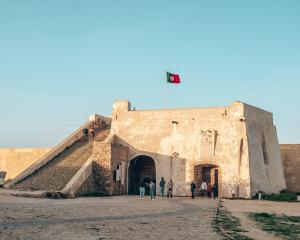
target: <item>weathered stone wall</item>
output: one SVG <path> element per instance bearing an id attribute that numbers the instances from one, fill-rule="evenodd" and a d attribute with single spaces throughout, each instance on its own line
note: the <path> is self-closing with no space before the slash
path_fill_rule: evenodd
<path id="1" fill-rule="evenodd" d="M 34 163 L 51 150 L 51 148 L 3 148 L 1 149 L 0 150 L 0 171 L 4 171 L 7 172 L 6 180 L 12 179 L 14 178 Z"/>
<path id="2" fill-rule="evenodd" d="M 112 157 L 111 144 L 109 141 L 108 143 L 103 141 L 95 141 L 93 147 L 93 159 L 95 159 L 93 168 L 93 172 L 96 192 L 102 195 L 112 195 L 113 193 L 112 185 L 113 181 L 112 171 Z"/>
<path id="3" fill-rule="evenodd" d="M 281 156 L 283 163 L 284 171 L 286 179 L 287 190 L 293 192 L 300 192 L 300 144 L 281 144 L 280 146 Z"/>
<path id="4" fill-rule="evenodd" d="M 111 150 L 112 148 L 112 156 L 113 162 L 112 160 L 113 179 L 114 177 L 113 186 L 113 194 L 116 195 L 127 194 L 127 176 L 128 160 L 129 148 L 118 144 L 113 144 Z"/>
<path id="5" fill-rule="evenodd" d="M 89 176 L 76 193 L 75 195 L 78 196 L 80 196 L 95 195 L 100 194 L 99 193 L 96 188 L 96 186 L 94 174 L 93 174 Z"/>
<path id="6" fill-rule="evenodd" d="M 255 195 L 259 190 L 268 193 L 277 193 L 286 188 L 285 178 L 284 175 L 282 161 L 281 161 L 279 145 L 277 135 L 276 128 L 273 124 L 273 120 L 272 113 L 267 112 L 245 104 L 245 112 L 247 128 L 247 132 L 249 145 L 249 159 L 250 167 L 251 189 L 251 196 Z"/>
<path id="7" fill-rule="evenodd" d="M 114 136 L 110 140 L 106 141 L 95 141 L 94 144 L 93 159 L 95 159 L 93 171 L 96 192 L 105 195 L 112 195 L 127 194 L 127 180 L 124 174 L 128 172 L 123 170 L 127 169 L 128 151 L 128 147 L 123 146 L 119 144 L 113 144 Z M 118 167 L 120 172 L 121 176 L 120 180 L 115 179 L 117 167 Z"/>
<path id="8" fill-rule="evenodd" d="M 265 111 L 240 102 L 236 102 L 226 107 L 215 107 L 209 108 L 153 110 L 131 111 L 129 101 L 119 101 L 114 104 L 110 135 L 95 140 L 93 144 L 93 177 L 89 178 L 81 188 L 78 194 L 85 192 L 94 192 L 105 195 L 122 194 L 127 193 L 127 181 L 128 167 L 131 160 L 140 155 L 147 155 L 155 160 L 157 184 L 162 176 L 168 181 L 171 177 L 174 182 L 174 195 L 183 196 L 190 195 L 190 182 L 195 179 L 195 166 L 202 165 L 209 165 L 219 168 L 219 192 L 221 196 L 230 197 L 233 192 L 240 197 L 250 197 L 258 191 L 271 192 L 278 192 L 286 187 L 275 126 L 273 124 L 273 117 L 271 113 Z M 100 118 L 99 124 L 107 125 L 110 120 L 104 119 Z"/>
<path id="9" fill-rule="evenodd" d="M 228 107 L 220 107 L 193 109 L 176 109 L 131 111 L 129 101 L 119 101 L 114 104 L 113 110 L 111 134 L 115 134 L 115 142 L 129 148 L 128 161 L 139 155 L 146 155 L 154 159 L 156 168 L 156 182 L 163 176 L 168 181 L 171 177 L 175 184 L 174 195 L 190 195 L 190 183 L 194 178 L 194 166 L 201 164 L 209 164 L 218 166 L 220 175 L 219 188 L 221 196 L 230 196 L 234 193 L 241 197 L 251 197 L 256 191 L 277 192 L 286 187 L 285 183 L 277 138 L 276 129 L 273 124 L 273 118 L 271 113 L 265 111 L 237 101 Z"/>
<path id="10" fill-rule="evenodd" d="M 116 135 L 116 143 L 129 147 L 129 160 L 139 155 L 146 155 L 152 157 L 155 161 L 157 183 L 161 177 L 172 178 L 175 184 L 174 191 L 174 195 L 189 195 L 190 191 L 190 183 L 194 178 L 194 166 L 200 164 L 213 164 L 219 166 L 222 173 L 222 177 L 220 183 L 222 196 L 230 196 L 232 191 L 236 191 L 236 185 L 239 185 L 238 191 L 240 196 L 250 197 L 250 182 L 247 141 L 246 126 L 245 122 L 240 120 L 243 118 L 243 104 L 237 102 L 228 107 L 207 108 L 197 109 L 189 109 L 130 111 L 128 102 L 124 101 L 120 101 L 114 105 L 112 121 L 112 133 Z"/>

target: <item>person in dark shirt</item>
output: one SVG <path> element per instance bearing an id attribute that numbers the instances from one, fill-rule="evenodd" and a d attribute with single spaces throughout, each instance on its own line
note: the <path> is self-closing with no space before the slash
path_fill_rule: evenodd
<path id="1" fill-rule="evenodd" d="M 193 180 L 191 183 L 191 187 L 192 199 L 194 199 L 194 193 L 196 186 Z"/>
<path id="2" fill-rule="evenodd" d="M 142 177 L 139 181 L 139 187 L 140 195 L 140 199 L 144 199 L 145 191 L 146 184 L 144 178 Z"/>
<path id="3" fill-rule="evenodd" d="M 211 198 L 212 188 L 213 188 L 211 184 L 209 182 L 207 185 L 207 195 L 209 199 Z"/>
<path id="4" fill-rule="evenodd" d="M 218 198 L 218 193 L 217 184 L 215 183 L 212 188 L 213 196 L 214 194 L 214 200 L 217 196 Z"/>
<path id="5" fill-rule="evenodd" d="M 161 198 L 164 198 L 164 190 L 166 182 L 165 181 L 163 177 L 162 176 L 160 183 L 159 182 L 160 190 Z"/>
<path id="6" fill-rule="evenodd" d="M 88 134 L 89 130 L 86 128 L 84 128 L 83 131 L 83 139 L 84 141 L 88 141 Z"/>

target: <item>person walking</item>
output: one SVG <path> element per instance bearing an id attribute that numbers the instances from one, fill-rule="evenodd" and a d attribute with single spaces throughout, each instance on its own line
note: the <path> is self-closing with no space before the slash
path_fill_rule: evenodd
<path id="1" fill-rule="evenodd" d="M 151 180 L 149 185 L 150 191 L 150 196 L 151 200 L 155 200 L 155 183 Z"/>
<path id="2" fill-rule="evenodd" d="M 141 200 L 144 199 L 145 191 L 146 184 L 144 178 L 143 177 L 139 180 L 139 184 L 140 198 Z"/>
<path id="3" fill-rule="evenodd" d="M 165 181 L 163 177 L 162 176 L 160 183 L 159 184 L 160 188 L 160 192 L 161 198 L 164 198 L 164 190 L 166 182 Z"/>
<path id="4" fill-rule="evenodd" d="M 174 196 L 172 195 L 173 187 L 173 182 L 171 178 L 170 180 L 167 184 L 167 188 L 168 190 L 167 194 L 167 198 L 170 199 Z"/>
<path id="5" fill-rule="evenodd" d="M 90 142 L 91 141 L 95 138 L 94 137 L 95 133 L 94 128 L 91 128 L 89 131 Z"/>
<path id="6" fill-rule="evenodd" d="M 202 196 L 205 197 L 207 192 L 207 182 L 206 184 L 205 180 L 203 180 L 200 187 L 200 191 Z"/>
<path id="7" fill-rule="evenodd" d="M 88 141 L 88 132 L 89 132 L 88 128 L 84 128 L 83 131 L 83 141 Z"/>
<path id="8" fill-rule="evenodd" d="M 192 199 L 194 199 L 194 194 L 196 186 L 196 183 L 195 185 L 194 181 L 191 182 L 191 187 Z"/>

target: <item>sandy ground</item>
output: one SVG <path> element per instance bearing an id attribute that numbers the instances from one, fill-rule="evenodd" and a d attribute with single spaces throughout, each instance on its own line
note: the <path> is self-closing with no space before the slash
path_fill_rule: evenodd
<path id="1" fill-rule="evenodd" d="M 211 224 L 215 214 L 218 200 L 179 198 L 170 200 L 157 198 L 154 202 L 148 198 L 141 200 L 136 196 L 131 196 L 83 198 L 60 200 L 18 197 L 0 194 L 0 239 L 18 240 L 25 239 L 39 240 L 48 239 L 103 239 L 120 239 L 124 240 L 147 239 L 180 240 L 196 239 L 205 240 L 222 239 L 213 229 Z M 272 235 L 262 231 L 257 223 L 248 218 L 248 212 L 264 212 L 300 216 L 300 203 L 288 203 L 261 201 L 223 200 L 223 206 L 235 216 L 239 218 L 244 229 L 249 232 L 244 234 L 254 239 L 279 239 Z"/>
<path id="2" fill-rule="evenodd" d="M 200 239 L 207 240 L 220 238 L 212 229 L 211 222 L 215 213 L 218 200 L 199 199 L 193 200 L 186 198 L 177 198 L 170 200 L 157 198 L 157 200 L 152 201 L 148 198 L 140 200 L 135 196 L 128 196 L 97 198 L 82 198 L 62 200 L 38 199 L 26 198 L 0 195 L 0 239 L 8 239 L 12 240 L 17 239 L 83 239 L 121 239 L 125 240 L 144 239 L 171 239 L 175 240 L 184 239 Z"/>
<path id="3" fill-rule="evenodd" d="M 247 214 L 257 212 L 259 213 L 264 212 L 269 213 L 280 214 L 278 215 L 284 214 L 290 216 L 300 216 L 300 203 L 296 202 L 291 203 L 285 202 L 263 201 L 253 200 L 249 201 L 245 200 L 222 200 L 224 207 L 232 213 L 235 217 L 239 218 L 243 228 L 248 231 L 245 235 L 253 239 L 262 240 L 268 239 L 273 240 L 282 239 L 261 230 L 259 224 L 249 218 Z"/>

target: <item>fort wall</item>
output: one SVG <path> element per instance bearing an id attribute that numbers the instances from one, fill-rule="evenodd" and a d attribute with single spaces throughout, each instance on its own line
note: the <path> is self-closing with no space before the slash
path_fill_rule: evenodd
<path id="1" fill-rule="evenodd" d="M 300 144 L 281 144 L 280 147 L 281 152 L 281 156 L 283 163 L 284 168 L 284 172 L 286 180 L 287 190 L 291 192 L 300 192 Z"/>
<path id="2" fill-rule="evenodd" d="M 82 175 L 86 180 L 79 190 L 77 195 L 81 195 L 85 192 L 94 192 L 105 195 L 125 194 L 130 192 L 128 186 L 141 177 L 130 173 L 139 171 L 131 166 L 136 166 L 136 159 L 150 157 L 155 174 L 152 179 L 156 179 L 157 193 L 159 192 L 159 182 L 162 176 L 167 182 L 171 178 L 174 182 L 173 194 L 179 196 L 190 196 L 190 181 L 199 183 L 203 176 L 208 176 L 218 183 L 219 195 L 225 197 L 231 197 L 233 193 L 238 197 L 250 198 L 258 192 L 275 193 L 286 188 L 283 168 L 290 177 L 288 181 L 288 189 L 296 185 L 297 177 L 291 178 L 299 171 L 292 168 L 297 158 L 290 159 L 292 148 L 286 148 L 284 167 L 281 160 L 276 128 L 273 123 L 273 114 L 264 110 L 239 102 L 234 102 L 230 106 L 190 109 L 135 110 L 131 110 L 130 103 L 126 101 L 118 101 L 114 104 L 112 117 L 107 119 L 98 115 L 92 115 L 87 123 L 102 124 L 104 119 L 110 128 L 104 138 L 94 138 L 92 160 L 87 169 L 93 174 L 88 176 Z M 36 160 L 47 158 L 50 149 L 29 149 L 25 150 L 3 149 L 0 153 L 0 169 L 8 172 L 8 178 L 13 178 L 25 169 L 29 172 L 35 170 Z M 77 139 L 82 136 L 82 126 L 66 139 Z M 62 147 L 66 147 L 65 140 L 53 150 L 59 151 Z"/>
<path id="3" fill-rule="evenodd" d="M 280 152 L 276 128 L 273 124 L 273 120 L 272 113 L 255 108 L 246 104 L 245 105 L 245 116 L 246 121 L 249 146 L 249 155 L 251 183 L 251 196 L 255 195 L 259 190 L 268 193 L 275 193 L 287 188 L 286 187 L 285 178 L 283 172 L 283 167 L 280 155 Z"/>
<path id="4" fill-rule="evenodd" d="M 239 185 L 238 195 L 250 197 L 250 183 L 246 126 L 245 122 L 239 121 L 243 116 L 243 104 L 237 102 L 228 107 L 192 109 L 154 110 L 130 111 L 130 104 L 126 101 L 119 101 L 114 106 L 112 120 L 112 127 L 111 134 L 116 135 L 116 142 L 129 148 L 129 160 L 139 155 L 146 155 L 154 158 L 156 169 L 156 182 L 158 183 L 162 176 L 168 181 L 171 177 L 175 183 L 174 192 L 175 195 L 189 195 L 190 191 L 190 183 L 194 178 L 194 166 L 201 164 L 210 164 L 218 166 L 222 172 L 222 182 L 220 182 L 220 191 L 223 196 L 231 196 L 231 192 L 236 190 L 237 185 Z M 241 150 L 241 138 L 245 141 Z"/>
<path id="5" fill-rule="evenodd" d="M 175 195 L 190 195 L 190 182 L 195 180 L 195 165 L 210 165 L 217 166 L 222 174 L 219 183 L 220 195 L 229 197 L 233 193 L 240 197 L 250 197 L 259 191 L 270 192 L 278 192 L 286 187 L 276 130 L 273 124 L 273 114 L 264 110 L 239 102 L 235 102 L 229 106 L 193 109 L 176 109 L 131 111 L 129 101 L 119 101 L 114 104 L 113 110 L 111 134 L 115 135 L 116 143 L 129 147 L 129 161 L 139 155 L 146 155 L 154 159 L 156 168 L 156 183 L 163 177 L 168 181 L 171 177 L 175 184 L 174 191 Z"/>
<path id="6" fill-rule="evenodd" d="M 6 173 L 7 171 L 6 180 L 12 179 L 14 178 L 33 164 L 43 156 L 51 150 L 51 148 L 3 148 L 1 149 L 0 150 L 0 171 L 5 171 Z"/>

